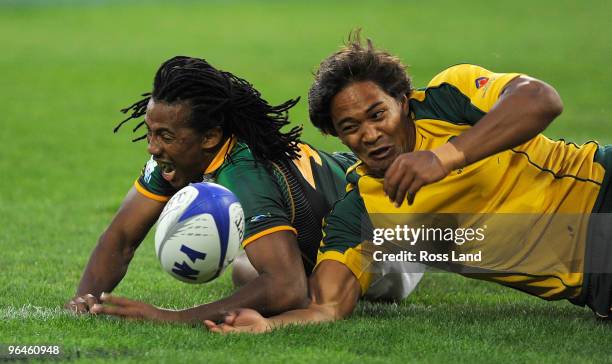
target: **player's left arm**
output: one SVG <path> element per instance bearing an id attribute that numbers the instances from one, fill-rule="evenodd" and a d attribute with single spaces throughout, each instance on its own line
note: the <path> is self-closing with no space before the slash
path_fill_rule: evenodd
<path id="1" fill-rule="evenodd" d="M 266 318 L 254 310 L 240 309 L 229 312 L 221 325 L 205 319 L 204 323 L 209 331 L 217 333 L 264 333 L 288 325 L 301 325 L 319 323 L 339 320 L 349 316 L 353 312 L 361 293 L 361 287 L 356 277 L 346 265 L 334 260 L 324 260 L 318 265 L 309 282 L 310 299 L 311 301 L 307 308 L 288 311 L 276 316 Z"/>
<path id="2" fill-rule="evenodd" d="M 431 151 L 421 151 L 413 153 L 406 153 L 398 157 L 385 173 L 384 188 L 385 192 L 393 202 L 401 204 L 406 195 L 410 201 L 422 186 L 441 180 L 452 171 L 528 141 L 544 130 L 563 111 L 563 104 L 559 95 L 553 87 L 542 81 L 526 76 L 518 76 L 506 84 L 498 99 L 487 113 L 475 125 L 442 146 Z"/>

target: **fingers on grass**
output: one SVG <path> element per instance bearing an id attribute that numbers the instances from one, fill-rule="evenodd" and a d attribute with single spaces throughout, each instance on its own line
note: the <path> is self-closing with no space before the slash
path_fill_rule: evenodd
<path id="1" fill-rule="evenodd" d="M 204 324 L 209 331 L 216 332 L 217 326 L 213 321 L 209 320 L 204 320 Z"/>
<path id="2" fill-rule="evenodd" d="M 82 313 L 84 312 L 79 311 L 79 308 L 77 303 L 75 299 L 74 299 L 70 301 L 64 306 L 64 307 L 69 310 L 75 314 Z"/>
<path id="3" fill-rule="evenodd" d="M 111 294 L 107 293 L 102 293 L 101 297 L 100 297 L 103 302 L 105 303 L 109 303 L 116 306 L 129 306 L 133 304 L 133 301 L 129 299 L 123 297 L 115 296 Z"/>
<path id="4" fill-rule="evenodd" d="M 78 297 L 74 300 L 76 307 L 76 312 L 79 313 L 83 313 L 88 311 L 88 307 L 86 302 L 84 298 L 82 297 Z"/>
<path id="5" fill-rule="evenodd" d="M 90 309 L 99 301 L 91 294 L 87 294 L 84 298 L 88 308 Z"/>
<path id="6" fill-rule="evenodd" d="M 223 324 L 216 325 L 214 322 L 209 320 L 205 320 L 204 323 L 207 328 L 209 332 L 220 334 L 222 334 L 224 333 L 221 327 Z"/>
<path id="7" fill-rule="evenodd" d="M 111 306 L 99 304 L 95 304 L 91 310 L 92 313 L 116 316 L 128 318 L 135 318 L 133 311 L 124 307 L 118 306 Z"/>
<path id="8" fill-rule="evenodd" d="M 218 325 L 220 328 L 222 333 L 226 334 L 228 333 L 237 332 L 237 331 L 233 326 L 225 324 Z"/>
<path id="9" fill-rule="evenodd" d="M 224 323 L 232 326 L 238 314 L 238 312 L 234 311 L 230 311 L 232 312 L 227 312 L 224 316 Z"/>

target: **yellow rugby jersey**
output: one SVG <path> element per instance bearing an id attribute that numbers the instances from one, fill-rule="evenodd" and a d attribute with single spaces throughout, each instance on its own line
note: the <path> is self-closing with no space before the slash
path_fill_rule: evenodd
<path id="1" fill-rule="evenodd" d="M 336 205 L 326 220 L 323 242 L 319 253 L 318 262 L 328 259 L 340 261 L 351 269 L 360 282 L 364 294 L 372 278 L 367 266 L 372 262 L 372 244 L 361 244 L 366 230 L 377 227 L 389 227 L 395 223 L 393 214 L 438 213 L 461 214 L 496 214 L 501 219 L 511 219 L 499 214 L 527 214 L 538 219 L 523 224 L 530 230 L 493 234 L 493 239 L 487 239 L 487 247 L 473 243 L 450 247 L 460 252 L 472 252 L 482 248 L 488 252 L 487 261 L 475 267 L 486 268 L 487 274 L 478 274 L 473 277 L 497 282 L 548 299 L 575 298 L 580 294 L 583 279 L 585 248 L 588 226 L 588 213 L 592 212 L 599 193 L 604 183 L 605 167 L 600 163 L 601 149 L 593 142 L 581 145 L 551 140 L 541 134 L 519 146 L 499 153 L 452 172 L 440 181 L 423 187 L 417 192 L 413 205 L 405 203 L 396 209 L 383 191 L 383 179 L 370 176 L 363 165 L 358 164 L 348 176 L 350 192 Z M 411 115 L 416 124 L 416 137 L 415 150 L 430 150 L 440 146 L 478 122 L 494 105 L 505 86 L 520 74 L 497 74 L 475 65 L 463 64 L 451 67 L 434 77 L 425 89 L 414 91 L 409 101 Z M 546 217 L 559 216 L 568 213 L 570 224 L 546 223 Z M 367 213 L 370 217 L 367 222 L 362 221 Z M 545 239 L 553 235 L 556 239 Z"/>

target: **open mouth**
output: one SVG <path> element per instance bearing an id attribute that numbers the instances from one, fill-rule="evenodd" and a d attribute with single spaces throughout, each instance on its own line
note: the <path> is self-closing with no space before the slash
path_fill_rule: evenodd
<path id="1" fill-rule="evenodd" d="M 175 175 L 176 171 L 175 166 L 171 163 L 166 161 L 156 160 L 157 163 L 160 168 L 162 173 L 162 177 L 168 182 L 172 181 Z"/>
<path id="2" fill-rule="evenodd" d="M 392 150 L 392 146 L 385 146 L 376 149 L 368 153 L 368 156 L 372 159 L 377 160 L 381 160 L 386 158 L 390 154 Z"/>

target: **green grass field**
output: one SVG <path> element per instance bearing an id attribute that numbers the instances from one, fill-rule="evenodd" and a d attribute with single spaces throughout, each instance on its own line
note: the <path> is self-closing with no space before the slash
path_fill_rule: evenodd
<path id="1" fill-rule="evenodd" d="M 612 326 L 595 321 L 589 311 L 564 302 L 549 303 L 496 285 L 441 273 L 429 274 L 411 297 L 400 305 L 361 305 L 351 319 L 333 324 L 288 328 L 260 336 L 216 336 L 207 333 L 204 328 L 122 321 L 103 317 L 73 316 L 60 308 L 73 294 L 91 250 L 148 157 L 143 143 L 130 144 L 129 127 L 114 136 L 111 129 L 122 117 L 118 111 L 150 88 L 154 72 L 162 61 L 176 54 L 200 56 L 251 81 L 274 104 L 299 95 L 303 98 L 291 115 L 294 122 L 305 124 L 305 139 L 325 150 L 342 149 L 337 141 L 322 137 L 308 124 L 306 93 L 318 62 L 337 48 L 351 29 L 359 26 L 378 45 L 400 56 L 409 65 L 417 86 L 423 85 L 440 70 L 455 63 L 472 62 L 497 71 L 521 71 L 555 85 L 565 103 L 565 112 L 545 134 L 581 143 L 591 139 L 612 144 L 612 71 L 611 2 L 602 0 L 588 1 L 588 6 L 574 1 L 459 2 L 447 0 L 424 2 L 378 1 L 293 1 L 275 2 L 219 1 L 182 3 L 99 1 L 62 1 L 55 5 L 42 1 L 0 1 L 0 293 L 0 345 L 61 344 L 66 359 L 94 362 L 241 362 L 245 361 L 309 363 L 316 362 L 612 362 Z M 142 245 L 116 293 L 173 309 L 212 301 L 232 292 L 228 274 L 206 286 L 189 286 L 176 281 L 159 268 L 151 235 Z"/>

